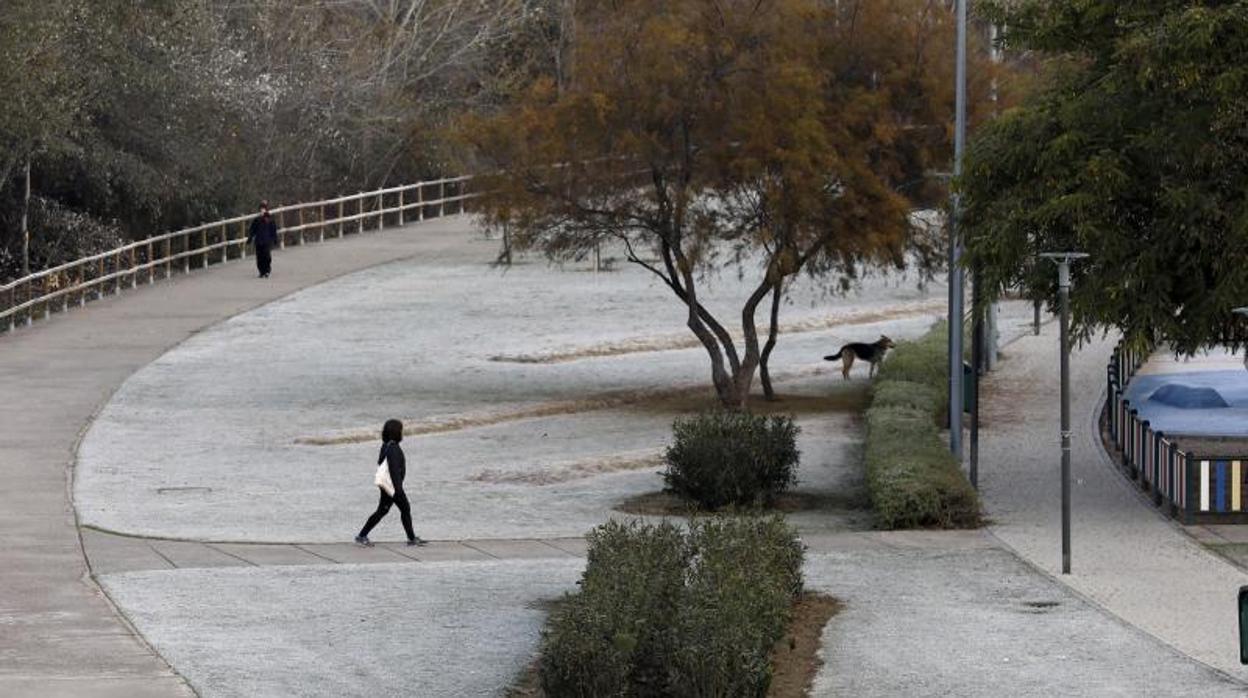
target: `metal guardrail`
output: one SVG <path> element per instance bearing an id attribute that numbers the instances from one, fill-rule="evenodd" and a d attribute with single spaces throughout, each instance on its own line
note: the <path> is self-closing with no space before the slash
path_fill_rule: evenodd
<path id="1" fill-rule="evenodd" d="M 1144 490 L 1151 493 L 1156 504 L 1168 508 L 1170 514 L 1185 523 L 1224 523 L 1248 521 L 1248 487 L 1242 484 L 1248 474 L 1248 460 L 1192 453 L 1182 448 L 1178 442 L 1184 435 L 1168 434 L 1152 428 L 1149 420 L 1140 418 L 1139 413 L 1125 396 L 1128 385 L 1150 353 L 1133 351 L 1119 343 L 1107 368 L 1108 430 L 1121 455 L 1121 465 Z"/>
<path id="2" fill-rule="evenodd" d="M 8 332 L 103 297 L 232 260 L 246 258 L 247 227 L 255 213 L 208 223 L 144 239 L 25 276 L 0 286 L 0 332 Z M 279 226 L 279 248 L 386 228 L 388 218 L 392 226 L 465 211 L 469 201 L 481 194 L 470 192 L 471 176 L 460 176 L 386 188 L 314 202 L 291 204 L 270 209 Z"/>

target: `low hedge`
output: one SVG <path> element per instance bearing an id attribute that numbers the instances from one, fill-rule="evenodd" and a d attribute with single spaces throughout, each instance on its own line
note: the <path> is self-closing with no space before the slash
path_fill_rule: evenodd
<path id="1" fill-rule="evenodd" d="M 795 442 L 800 429 L 789 415 L 764 416 L 742 411 L 716 410 L 686 418 L 678 418 L 673 425 L 673 444 L 664 451 L 666 467 L 663 477 L 668 489 L 707 510 L 715 510 L 728 505 L 744 506 L 769 505 L 776 495 L 795 483 L 800 454 Z"/>
<path id="2" fill-rule="evenodd" d="M 793 600 L 801 593 L 803 549 L 794 530 L 780 517 L 694 519 L 687 532 L 672 523 L 609 522 L 591 532 L 587 566 L 580 582 L 581 590 L 567 597 L 547 624 L 539 666 L 542 687 L 547 696 L 764 696 L 771 681 L 770 650 L 783 633 Z"/>
<path id="3" fill-rule="evenodd" d="M 943 408 L 943 396 L 941 392 L 926 384 L 903 380 L 882 380 L 873 385 L 871 407 L 901 407 L 919 410 L 934 414 Z"/>
<path id="4" fill-rule="evenodd" d="M 867 430 L 865 452 L 867 490 L 875 511 L 877 526 L 888 529 L 929 527 L 950 528 L 969 528 L 981 525 L 981 510 L 978 496 L 940 435 L 940 426 L 947 422 L 947 367 L 946 326 L 941 322 L 919 340 L 901 343 L 881 367 L 873 392 L 872 404 L 866 415 Z"/>

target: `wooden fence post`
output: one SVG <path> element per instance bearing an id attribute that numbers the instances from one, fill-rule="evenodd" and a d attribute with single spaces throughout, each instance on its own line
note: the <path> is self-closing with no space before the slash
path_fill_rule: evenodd
<path id="1" fill-rule="evenodd" d="M 305 219 L 303 206 L 297 209 L 298 213 L 299 237 L 301 247 L 305 242 L 305 232 L 303 227 Z"/>
<path id="2" fill-rule="evenodd" d="M 378 231 L 384 230 L 384 195 L 379 191 L 377 197 L 378 219 Z"/>
<path id="3" fill-rule="evenodd" d="M 400 188 L 399 193 L 399 223 L 400 227 L 405 225 L 405 212 L 404 208 L 405 204 L 405 189 Z"/>
<path id="4" fill-rule="evenodd" d="M 364 217 L 366 202 L 363 191 L 359 192 L 358 217 L 358 224 L 357 233 L 363 233 L 364 229 Z"/>

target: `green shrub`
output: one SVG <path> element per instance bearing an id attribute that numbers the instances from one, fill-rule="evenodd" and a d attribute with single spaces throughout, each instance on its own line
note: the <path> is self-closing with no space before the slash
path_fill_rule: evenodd
<path id="1" fill-rule="evenodd" d="M 763 519 L 724 519 L 696 521 L 690 529 L 691 547 L 698 552 L 689 577 L 685 603 L 676 618 L 676 650 L 671 657 L 671 677 L 668 694 L 676 696 L 765 696 L 772 677 L 769 652 L 788 624 L 791 603 L 802 591 L 801 565 L 804 553 L 791 528 L 779 517 Z"/>
<path id="2" fill-rule="evenodd" d="M 925 384 L 911 381 L 899 380 L 880 380 L 873 387 L 871 407 L 903 407 L 922 410 L 933 413 L 942 409 L 943 396 L 939 391 Z"/>
<path id="3" fill-rule="evenodd" d="M 943 398 L 947 395 L 948 386 L 947 343 L 947 324 L 942 321 L 935 324 L 931 330 L 917 340 L 899 342 L 879 369 L 877 377 L 880 381 L 897 380 L 921 383 L 939 391 Z"/>
<path id="4" fill-rule="evenodd" d="M 929 410 L 894 405 L 893 407 L 872 407 L 867 413 L 867 439 L 865 452 L 867 488 L 874 507 L 877 525 L 887 529 L 925 527 L 956 528 L 975 527 L 981 523 L 978 497 L 940 436 Z"/>
<path id="5" fill-rule="evenodd" d="M 673 426 L 674 442 L 663 454 L 667 467 L 663 477 L 669 489 L 707 509 L 716 509 L 730 504 L 745 506 L 768 504 L 775 495 L 795 483 L 800 454 L 796 446 L 796 438 L 800 430 L 789 416 L 763 416 L 742 412 L 714 411 L 688 418 L 677 419 Z"/>
<path id="6" fill-rule="evenodd" d="M 604 696 L 629 695 L 629 686 L 662 685 L 666 680 L 662 657 L 671 651 L 671 638 L 664 628 L 679 606 L 691 552 L 685 532 L 669 522 L 643 526 L 610 522 L 591 531 L 587 566 L 580 583 L 581 593 L 569 597 L 548 628 L 540 671 L 544 690 L 551 696 Z"/>
<path id="7" fill-rule="evenodd" d="M 978 497 L 940 436 L 940 425 L 947 424 L 947 332 L 945 323 L 939 323 L 919 340 L 900 343 L 881 367 L 874 387 L 872 405 L 867 414 L 867 431 L 865 453 L 867 489 L 875 511 L 877 525 L 888 529 L 923 527 L 962 528 L 981 525 L 981 511 Z"/>
<path id="8" fill-rule="evenodd" d="M 791 603 L 801 591 L 802 548 L 795 531 L 781 518 L 733 518 L 693 520 L 687 533 L 669 523 L 650 524 L 609 522 L 591 532 L 588 563 L 577 594 L 570 596 L 548 623 L 539 664 L 543 689 L 551 696 L 764 696 L 772 675 L 767 653 L 784 631 Z"/>

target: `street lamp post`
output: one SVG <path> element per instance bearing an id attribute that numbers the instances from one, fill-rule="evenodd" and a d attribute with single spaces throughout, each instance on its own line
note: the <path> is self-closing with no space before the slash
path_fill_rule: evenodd
<path id="1" fill-rule="evenodd" d="M 962 347 L 964 292 L 963 271 L 961 265 L 961 243 L 959 229 L 960 195 L 953 193 L 949 247 L 949 301 L 948 308 L 949 396 L 950 450 L 960 463 L 962 459 L 963 370 Z M 967 6 L 970 0 L 957 0 L 957 20 L 955 94 L 954 177 L 959 177 L 962 173 L 966 133 L 966 74 Z"/>
<path id="2" fill-rule="evenodd" d="M 1059 252 L 1040 255 L 1055 262 L 1058 266 L 1058 278 L 1060 309 L 1060 388 L 1061 478 L 1062 560 L 1062 574 L 1070 574 L 1071 565 L 1071 469 L 1070 456 L 1071 450 L 1069 360 L 1069 314 L 1070 263 L 1087 257 L 1087 253 L 1071 252 Z"/>

